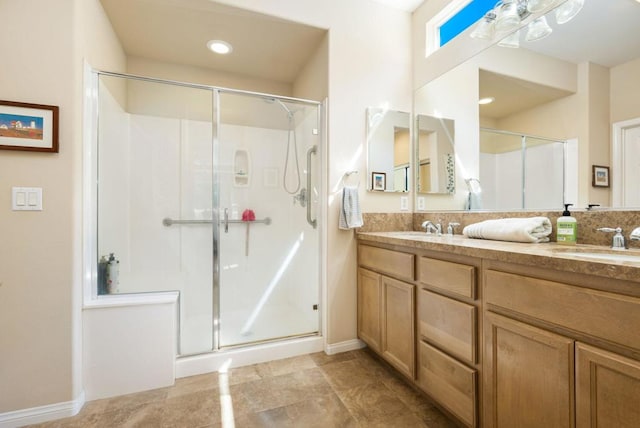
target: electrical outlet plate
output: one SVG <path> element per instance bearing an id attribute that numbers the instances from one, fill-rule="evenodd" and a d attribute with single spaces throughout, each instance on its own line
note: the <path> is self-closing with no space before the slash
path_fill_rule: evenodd
<path id="1" fill-rule="evenodd" d="M 417 209 L 423 211 L 426 209 L 425 197 L 418 197 L 417 200 Z"/>
<path id="2" fill-rule="evenodd" d="M 409 209 L 408 198 L 407 196 L 404 196 L 400 197 L 400 210 L 403 211 L 408 211 Z"/>

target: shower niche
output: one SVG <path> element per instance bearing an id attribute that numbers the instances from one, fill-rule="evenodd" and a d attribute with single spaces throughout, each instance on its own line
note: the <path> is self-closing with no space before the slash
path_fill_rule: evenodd
<path id="1" fill-rule="evenodd" d="M 236 149 L 234 153 L 233 167 L 234 177 L 234 187 L 248 187 L 250 183 L 250 179 L 251 165 L 249 153 L 246 149 Z"/>

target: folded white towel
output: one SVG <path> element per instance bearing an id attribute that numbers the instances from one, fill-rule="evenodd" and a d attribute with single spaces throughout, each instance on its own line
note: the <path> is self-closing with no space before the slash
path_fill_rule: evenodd
<path id="1" fill-rule="evenodd" d="M 349 187 L 345 186 L 343 190 L 340 209 L 339 228 L 345 230 L 360 227 L 363 225 L 362 215 L 359 200 L 358 191 L 358 187 Z"/>
<path id="2" fill-rule="evenodd" d="M 476 238 L 494 240 L 521 242 L 547 242 L 552 231 L 552 225 L 549 219 L 545 217 L 532 217 L 528 218 L 506 218 L 502 219 L 488 220 L 466 226 L 463 230 L 463 234 L 470 238 Z"/>

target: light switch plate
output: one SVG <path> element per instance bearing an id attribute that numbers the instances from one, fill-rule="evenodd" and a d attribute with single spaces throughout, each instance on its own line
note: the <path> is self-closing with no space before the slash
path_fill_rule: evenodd
<path id="1" fill-rule="evenodd" d="M 408 211 L 409 207 L 408 206 L 408 197 L 404 196 L 403 196 L 401 197 L 400 198 L 400 210 L 403 211 Z"/>
<path id="2" fill-rule="evenodd" d="M 426 209 L 425 198 L 423 197 L 418 197 L 417 200 L 417 210 L 423 211 Z"/>
<path id="3" fill-rule="evenodd" d="M 42 188 L 26 187 L 12 187 L 12 210 L 17 211 L 42 211 Z"/>

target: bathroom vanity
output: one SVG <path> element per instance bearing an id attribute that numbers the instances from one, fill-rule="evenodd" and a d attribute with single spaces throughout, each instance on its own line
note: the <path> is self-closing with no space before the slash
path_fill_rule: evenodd
<path id="1" fill-rule="evenodd" d="M 358 233 L 358 336 L 373 350 L 466 426 L 580 427 L 589 426 L 640 427 L 640 260 L 640 252 L 628 250 L 626 258 L 618 259 L 597 246 L 563 247 L 554 243 L 526 244 L 468 239 L 460 236 L 428 236 L 420 232 Z"/>

